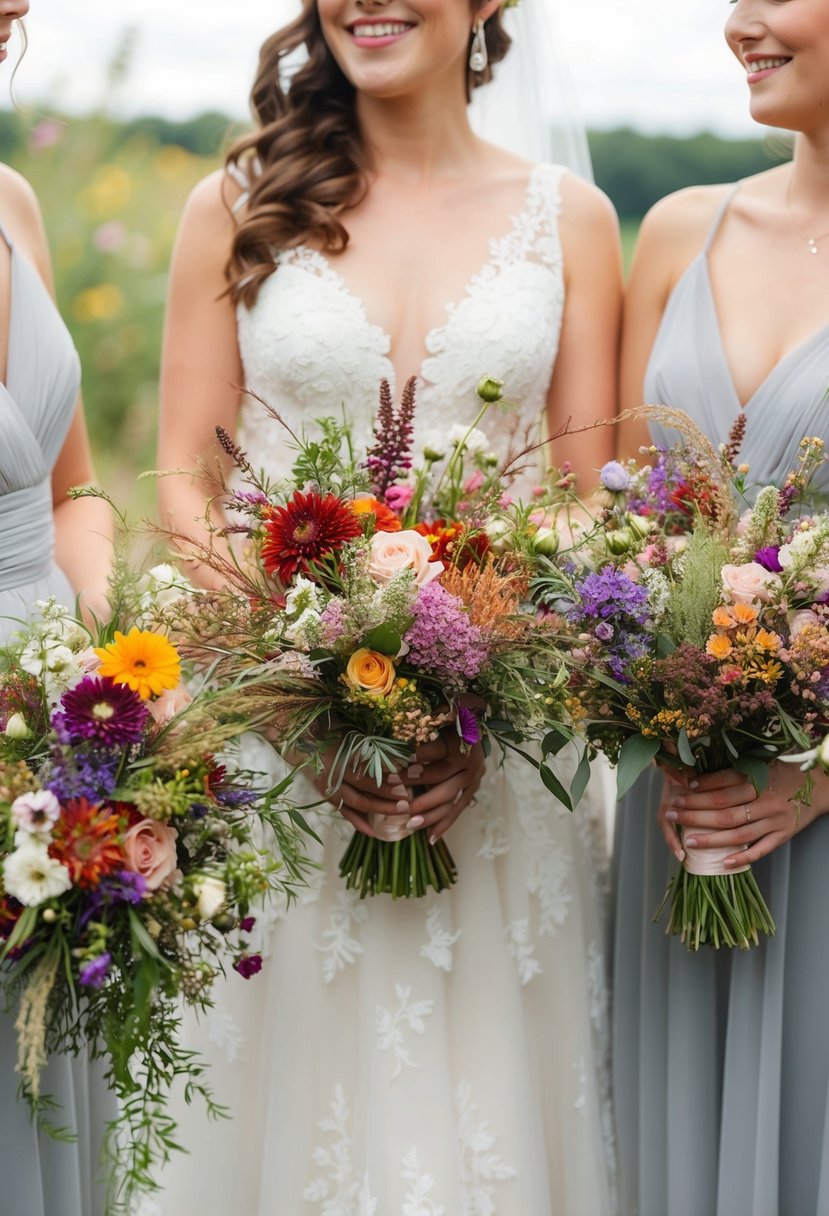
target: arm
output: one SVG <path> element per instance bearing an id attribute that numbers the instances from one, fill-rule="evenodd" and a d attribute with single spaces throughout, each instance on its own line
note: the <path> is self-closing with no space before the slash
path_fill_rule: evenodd
<path id="1" fill-rule="evenodd" d="M 104 501 L 96 499 L 70 500 L 67 492 L 73 487 L 92 483 L 95 478 L 82 402 L 79 395 L 72 422 L 52 472 L 52 493 L 55 529 L 55 559 L 79 595 L 82 609 L 94 612 L 100 619 L 108 614 L 106 595 L 112 552 L 112 521 L 110 509 Z M 0 175 L 0 194 L 5 222 L 16 245 L 38 271 L 53 299 L 54 288 L 50 257 L 40 209 L 33 189 L 18 175 L 4 166 Z"/>
<path id="2" fill-rule="evenodd" d="M 618 222 L 610 201 L 592 185 L 569 173 L 563 180 L 560 231 L 565 266 L 565 304 L 558 352 L 548 398 L 548 431 L 553 436 L 569 419 L 573 428 L 588 426 L 601 419 L 611 419 L 616 415 L 618 346 L 622 296 L 622 269 Z M 555 463 L 570 460 L 582 492 L 587 492 L 596 484 L 598 470 L 613 456 L 614 434 L 611 425 L 564 437 L 552 446 Z"/>
<path id="3" fill-rule="evenodd" d="M 216 460 L 215 427 L 219 425 L 235 435 L 240 399 L 239 389 L 243 376 L 238 348 L 235 303 L 223 294 L 227 286 L 224 271 L 236 222 L 228 206 L 238 189 L 218 171 L 199 184 L 188 200 L 172 256 L 162 354 L 160 386 L 159 469 L 173 471 L 159 481 L 159 502 L 164 525 L 208 544 L 211 537 L 205 522 L 207 487 L 198 473 L 199 462 L 210 464 Z M 218 585 L 218 575 L 203 566 L 192 572 L 203 585 Z M 214 516 L 221 515 L 221 506 L 213 505 Z"/>

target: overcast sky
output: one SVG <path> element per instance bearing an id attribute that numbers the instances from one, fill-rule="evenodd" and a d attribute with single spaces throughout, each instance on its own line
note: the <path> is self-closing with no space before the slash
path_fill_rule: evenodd
<path id="1" fill-rule="evenodd" d="M 240 117 L 246 113 L 246 99 L 260 42 L 295 10 L 296 0 L 120 0 L 32 0 L 28 23 L 30 48 L 17 77 L 16 90 L 23 103 L 44 99 L 77 111 L 100 105 L 107 93 L 106 68 L 127 29 L 134 28 L 136 41 L 131 74 L 115 100 L 120 112 L 154 112 L 183 118 L 206 108 L 218 108 Z M 721 31 L 729 9 L 724 0 L 559 0 L 558 25 L 583 115 L 589 124 L 604 127 L 629 123 L 646 130 L 686 132 L 707 128 L 733 134 L 757 133 L 747 114 L 747 88 L 741 70 L 725 47 Z M 528 5 L 545 0 L 522 0 Z"/>

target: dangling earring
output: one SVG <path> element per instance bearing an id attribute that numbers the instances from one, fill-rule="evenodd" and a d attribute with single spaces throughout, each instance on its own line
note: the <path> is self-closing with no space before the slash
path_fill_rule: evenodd
<path id="1" fill-rule="evenodd" d="M 482 73 L 488 65 L 488 54 L 483 22 L 479 20 L 474 27 L 469 58 L 469 68 L 476 73 Z"/>

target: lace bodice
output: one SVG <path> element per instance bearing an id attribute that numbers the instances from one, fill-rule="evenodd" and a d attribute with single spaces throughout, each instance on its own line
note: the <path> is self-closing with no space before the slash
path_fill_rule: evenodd
<path id="1" fill-rule="evenodd" d="M 446 429 L 446 422 L 471 422 L 478 409 L 475 387 L 483 374 L 501 379 L 514 406 L 508 413 L 493 411 L 483 423 L 499 456 L 522 449 L 527 438 L 537 437 L 557 350 L 564 300 L 563 263 L 558 231 L 562 166 L 538 164 L 531 173 L 524 204 L 507 233 L 491 240 L 488 260 L 468 282 L 463 299 L 446 305 L 446 321 L 429 332 L 425 341 L 426 356 L 418 372 L 416 438 Z M 362 303 L 325 255 L 305 245 L 276 254 L 278 270 L 264 282 L 254 307 L 238 306 L 238 336 L 246 386 L 275 407 L 293 429 L 312 426 L 314 418 L 347 410 L 359 445 L 367 441 L 377 405 L 379 383 L 385 376 L 395 389 L 390 337 L 380 326 L 369 323 Z M 288 472 L 292 456 L 283 430 L 253 398 L 243 400 L 238 440 L 257 464 L 277 479 Z"/>

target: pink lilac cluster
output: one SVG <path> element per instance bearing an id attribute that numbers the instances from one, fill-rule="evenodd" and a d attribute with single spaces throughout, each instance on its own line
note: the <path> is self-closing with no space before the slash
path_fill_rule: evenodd
<path id="1" fill-rule="evenodd" d="M 371 476 L 373 493 L 380 501 L 385 501 L 387 491 L 397 481 L 404 477 L 412 466 L 413 421 L 415 401 L 415 377 L 406 382 L 399 409 L 395 410 L 388 381 L 382 380 L 380 394 L 380 403 L 374 430 L 374 445 L 369 449 L 365 464 Z"/>
<path id="2" fill-rule="evenodd" d="M 409 649 L 406 662 L 444 683 L 448 692 L 460 692 L 479 675 L 488 657 L 486 641 L 482 630 L 471 622 L 460 599 L 450 594 L 436 580 L 421 589 L 413 606 L 414 621 L 404 637 Z"/>
<path id="3" fill-rule="evenodd" d="M 344 600 L 332 598 L 321 613 L 319 624 L 320 640 L 325 647 L 334 648 L 347 631 L 347 615 Z"/>

